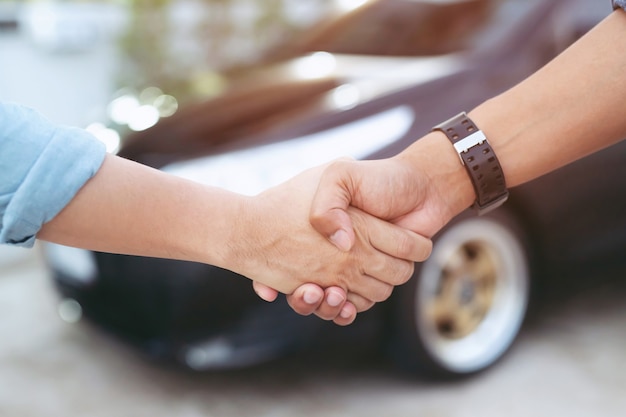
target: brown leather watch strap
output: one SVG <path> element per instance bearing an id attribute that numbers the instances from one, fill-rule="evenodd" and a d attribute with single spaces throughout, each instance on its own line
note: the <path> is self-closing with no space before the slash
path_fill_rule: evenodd
<path id="1" fill-rule="evenodd" d="M 476 194 L 476 201 L 472 207 L 477 210 L 479 214 L 483 214 L 498 207 L 509 198 L 503 171 L 495 154 L 484 134 L 464 112 L 434 127 L 433 130 L 438 130 L 444 133 L 452 143 L 457 151 L 469 175 Z"/>

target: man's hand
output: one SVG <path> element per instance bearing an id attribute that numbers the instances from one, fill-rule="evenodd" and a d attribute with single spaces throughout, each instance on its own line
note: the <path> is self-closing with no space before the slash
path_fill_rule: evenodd
<path id="1" fill-rule="evenodd" d="M 347 211 L 348 207 L 353 206 L 427 237 L 431 237 L 453 217 L 467 207 L 473 199 L 473 190 L 455 152 L 444 136 L 438 133 L 431 133 L 395 157 L 383 160 L 358 162 L 344 159 L 333 162 L 324 171 L 312 205 L 310 218 L 311 224 L 341 250 L 348 251 L 353 247 L 355 238 L 353 226 Z M 347 318 L 349 313 L 340 309 L 331 310 L 326 299 L 319 302 L 319 308 L 313 312 L 326 319 L 333 319 L 338 324 L 349 324 L 355 319 L 343 320 L 338 313 L 343 312 Z M 290 305 L 300 314 L 310 314 L 314 304 L 306 304 L 298 291 L 289 297 Z M 319 287 L 315 293 L 319 294 L 323 291 Z M 335 318 L 328 315 L 337 312 Z M 309 286 L 306 291 L 313 292 Z"/>
<path id="2" fill-rule="evenodd" d="M 328 317 L 351 307 L 341 304 L 347 300 L 359 311 L 367 310 L 376 302 L 387 299 L 395 286 L 406 282 L 412 274 L 414 262 L 423 260 L 430 254 L 431 241 L 408 230 L 381 220 L 353 207 L 349 207 L 346 212 L 354 231 L 354 246 L 347 252 L 339 250 L 315 230 L 309 222 L 311 203 L 318 186 L 323 167 L 307 171 L 284 183 L 250 199 L 249 208 L 251 222 L 239 225 L 253 240 L 253 244 L 246 243 L 246 252 L 234 247 L 229 248 L 236 256 L 235 263 L 240 273 L 281 292 L 291 295 L 301 284 L 314 283 L 323 288 L 327 288 L 326 295 L 327 300 L 318 310 L 318 315 Z M 266 288 L 257 284 L 255 288 L 263 298 L 270 299 L 275 296 Z M 297 309 L 302 305 L 292 297 L 291 302 Z M 339 287 L 340 291 L 331 290 L 333 286 Z M 351 317 L 353 311 L 343 314 Z M 306 292 L 298 292 L 304 297 Z"/>
<path id="3" fill-rule="evenodd" d="M 341 250 L 347 251 L 354 246 L 355 236 L 353 226 L 346 209 L 351 206 L 359 208 L 374 216 L 391 222 L 425 236 L 430 237 L 446 223 L 450 217 L 441 205 L 441 200 L 431 187 L 427 173 L 421 173 L 407 161 L 397 157 L 389 159 L 373 161 L 352 161 L 342 160 L 334 162 L 327 167 L 323 174 L 311 208 L 310 218 L 311 224 Z"/>
<path id="4" fill-rule="evenodd" d="M 342 251 L 350 251 L 354 247 L 356 236 L 353 222 L 349 215 L 349 208 L 354 207 L 426 237 L 430 238 L 451 219 L 470 205 L 474 198 L 473 189 L 455 151 L 443 134 L 436 132 L 423 137 L 394 158 L 371 161 L 338 160 L 329 164 L 321 175 L 315 196 L 311 204 L 310 221 L 314 228 Z M 312 286 L 306 286 L 306 292 L 302 289 L 287 297 L 292 309 L 301 314 L 314 314 L 342 325 L 351 323 L 356 317 L 342 318 L 341 311 L 347 317 L 352 310 L 349 301 L 340 307 L 333 306 L 325 297 L 321 302 L 305 303 L 304 294 L 313 294 Z M 262 298 L 269 300 L 275 297 L 270 288 L 257 285 L 256 290 Z M 322 288 L 316 288 L 315 294 L 322 294 Z M 352 299 L 348 292 L 346 299 Z"/>

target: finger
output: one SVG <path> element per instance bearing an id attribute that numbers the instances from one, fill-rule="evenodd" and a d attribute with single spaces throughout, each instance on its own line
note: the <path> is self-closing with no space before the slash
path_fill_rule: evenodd
<path id="1" fill-rule="evenodd" d="M 323 289 L 317 285 L 313 284 L 303 284 L 295 290 L 293 294 L 286 296 L 289 305 L 296 313 L 307 316 L 313 313 L 317 310 L 324 300 L 324 296 L 325 294 Z"/>
<path id="2" fill-rule="evenodd" d="M 415 264 L 413 261 L 408 261 L 395 258 L 378 252 L 370 255 L 367 262 L 363 266 L 363 272 L 369 276 L 390 286 L 396 286 L 404 284 L 413 276 Z M 378 299 L 374 301 L 383 301 Z"/>
<path id="3" fill-rule="evenodd" d="M 357 312 L 363 312 L 370 309 L 375 303 L 375 302 L 355 293 L 349 292 L 347 296 L 348 301 L 346 304 L 350 303 L 353 304 Z"/>
<path id="4" fill-rule="evenodd" d="M 396 258 L 379 251 L 372 247 L 363 246 L 359 247 L 362 273 L 385 284 L 393 286 L 401 285 L 407 282 L 412 276 L 414 271 L 415 263 L 412 261 Z M 349 289 L 353 292 L 362 293 L 364 287 L 351 286 Z M 371 283 L 363 279 L 359 279 L 359 285 L 372 285 Z M 365 297 L 377 301 L 381 300 L 375 300 L 371 293 Z"/>
<path id="5" fill-rule="evenodd" d="M 253 288 L 257 295 L 262 299 L 268 302 L 274 302 L 278 295 L 277 291 L 267 286 L 256 281 L 253 281 Z"/>
<path id="6" fill-rule="evenodd" d="M 380 251 L 366 242 L 364 244 L 357 244 L 355 251 L 358 251 L 358 257 L 360 261 L 360 268 L 363 275 L 379 281 L 384 284 L 391 286 L 401 285 L 407 282 L 413 274 L 415 262 L 394 257 Z M 377 286 L 364 278 L 359 278 L 356 285 L 349 286 L 349 290 L 360 294 L 374 301 L 382 301 L 375 296 L 374 291 L 378 291 L 381 287 Z M 362 242 L 363 238 L 359 237 L 356 242 Z M 369 291 L 366 295 L 363 291 Z"/>
<path id="7" fill-rule="evenodd" d="M 367 275 L 361 275 L 361 276 L 352 280 L 349 285 L 348 292 L 357 294 L 363 298 L 372 302 L 380 302 L 386 300 L 392 293 L 394 286 L 377 278 Z M 360 305 L 355 304 L 358 310 Z"/>
<path id="8" fill-rule="evenodd" d="M 355 306 L 350 301 L 346 301 L 343 306 L 339 314 L 333 321 L 336 324 L 340 326 L 346 326 L 353 323 L 356 318 L 357 314 L 357 310 Z"/>
<path id="9" fill-rule="evenodd" d="M 351 208 L 349 212 L 353 217 L 356 222 L 355 226 L 358 230 L 362 230 L 366 231 L 368 240 L 373 247 L 386 254 L 397 258 L 417 262 L 422 262 L 428 258 L 432 251 L 432 241 L 428 238 L 399 226 L 377 218 L 355 208 Z"/>
<path id="10" fill-rule="evenodd" d="M 408 260 L 415 262 L 423 262 L 429 257 L 432 251 L 432 240 L 416 233 L 396 225 L 380 221 L 376 221 L 377 227 L 374 227 L 370 234 L 370 241 L 373 246 L 381 251 L 397 258 Z"/>
<path id="11" fill-rule="evenodd" d="M 314 313 L 319 317 L 325 320 L 334 320 L 339 316 L 347 299 L 346 291 L 339 287 L 334 286 L 326 289 L 324 293 L 324 299 Z"/>
<path id="12" fill-rule="evenodd" d="M 325 170 L 320 180 L 318 187 L 311 205 L 310 216 L 309 220 L 313 227 L 341 250 L 347 252 L 352 248 L 355 240 L 352 222 L 347 212 L 352 200 L 352 191 L 349 164 L 346 160 L 332 162 Z"/>

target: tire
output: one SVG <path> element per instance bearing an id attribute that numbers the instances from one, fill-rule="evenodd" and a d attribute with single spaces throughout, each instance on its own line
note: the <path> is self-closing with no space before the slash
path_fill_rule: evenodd
<path id="1" fill-rule="evenodd" d="M 497 362 L 511 347 L 518 334 L 525 316 L 530 297 L 531 275 L 531 259 L 527 237 L 518 223 L 505 209 L 501 209 L 485 217 L 465 216 L 451 223 L 435 237 L 432 255 L 423 264 L 416 264 L 413 279 L 398 289 L 392 308 L 392 353 L 394 361 L 405 370 L 422 376 L 450 379 L 465 377 L 485 370 Z"/>

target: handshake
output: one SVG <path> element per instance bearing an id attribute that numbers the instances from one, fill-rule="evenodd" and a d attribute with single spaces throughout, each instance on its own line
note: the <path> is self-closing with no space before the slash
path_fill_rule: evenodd
<path id="1" fill-rule="evenodd" d="M 308 170 L 280 185 L 251 198 L 242 221 L 236 227 L 245 238 L 231 246 L 233 256 L 225 267 L 253 279 L 255 291 L 264 300 L 273 301 L 280 292 L 285 293 L 290 306 L 297 312 L 304 315 L 313 314 L 341 325 L 351 324 L 357 314 L 388 298 L 395 286 L 403 284 L 412 276 L 415 262 L 424 261 L 430 254 L 432 247 L 431 237 L 453 217 L 471 204 L 475 197 L 471 183 L 454 149 L 441 133 L 431 133 L 400 154 L 388 159 L 372 161 L 337 160 L 326 165 Z"/>

